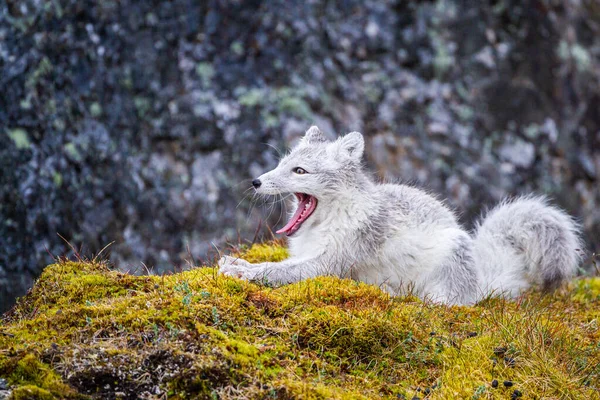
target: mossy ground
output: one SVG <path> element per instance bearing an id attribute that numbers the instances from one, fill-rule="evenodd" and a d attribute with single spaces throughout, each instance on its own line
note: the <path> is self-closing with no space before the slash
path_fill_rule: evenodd
<path id="1" fill-rule="evenodd" d="M 0 375 L 9 381 L 14 399 L 91 398 L 285 398 L 429 398 L 508 399 L 518 390 L 524 398 L 551 399 L 567 398 L 600 399 L 600 278 L 578 280 L 549 297 L 531 292 L 517 300 L 488 299 L 473 307 L 445 306 L 421 301 L 413 297 L 391 297 L 374 286 L 325 276 L 278 288 L 271 288 L 219 275 L 215 268 L 204 267 L 164 276 L 135 276 L 110 270 L 103 263 L 62 261 L 46 268 L 31 291 L 0 321 Z M 250 261 L 285 259 L 287 251 L 278 244 L 252 246 L 243 256 Z M 498 379 L 499 388 L 492 388 L 491 382 Z M 504 387 L 504 381 L 513 382 L 511 387 Z"/>

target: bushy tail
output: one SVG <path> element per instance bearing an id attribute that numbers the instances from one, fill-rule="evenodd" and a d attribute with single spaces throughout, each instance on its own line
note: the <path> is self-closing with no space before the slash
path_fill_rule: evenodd
<path id="1" fill-rule="evenodd" d="M 580 229 L 573 219 L 563 211 L 548 204 L 544 197 L 522 197 L 509 201 L 505 201 L 490 211 L 477 227 L 474 239 L 474 258 L 479 267 L 487 291 L 493 290 L 508 293 L 513 296 L 533 283 L 541 286 L 545 289 L 553 289 L 567 279 L 576 274 L 581 259 L 583 246 L 580 236 Z"/>

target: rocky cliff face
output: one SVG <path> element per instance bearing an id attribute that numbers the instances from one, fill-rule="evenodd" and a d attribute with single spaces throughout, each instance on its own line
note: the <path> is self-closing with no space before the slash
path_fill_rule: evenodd
<path id="1" fill-rule="evenodd" d="M 439 193 L 463 214 L 465 223 L 504 196 L 534 191 L 547 194 L 583 221 L 590 247 L 597 249 L 600 232 L 600 64 L 600 7 L 592 0 L 566 4 L 550 0 L 472 2 L 453 0 L 430 2 L 374 1 L 209 1 L 10 1 L 0 5 L 0 309 L 8 307 L 15 295 L 22 294 L 52 256 L 72 251 L 56 233 L 87 253 L 96 253 L 111 241 L 111 260 L 122 268 L 134 270 L 143 262 L 161 272 L 186 259 L 208 257 L 213 246 L 239 237 L 250 240 L 280 218 L 280 207 L 259 204 L 255 208 L 244 194 L 250 178 L 277 164 L 277 154 L 270 146 L 283 149 L 314 123 L 332 135 L 358 129 L 368 137 L 368 163 L 383 179 L 410 181 Z"/>

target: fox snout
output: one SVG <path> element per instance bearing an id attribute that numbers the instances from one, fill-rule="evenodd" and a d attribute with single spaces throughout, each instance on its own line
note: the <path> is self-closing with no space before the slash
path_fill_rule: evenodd
<path id="1" fill-rule="evenodd" d="M 274 171 L 270 171 L 252 180 L 251 184 L 257 193 L 263 195 L 276 195 L 281 193 L 281 180 L 279 176 Z"/>

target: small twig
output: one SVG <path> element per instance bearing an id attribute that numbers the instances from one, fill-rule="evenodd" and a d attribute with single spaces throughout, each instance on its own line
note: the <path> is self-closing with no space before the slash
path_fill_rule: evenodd
<path id="1" fill-rule="evenodd" d="M 189 242 L 187 242 L 186 245 L 186 247 L 189 259 L 187 262 L 188 262 L 190 269 L 197 265 L 197 264 L 191 251 L 189 244 Z"/>
<path id="2" fill-rule="evenodd" d="M 53 260 L 58 261 L 58 257 L 51 253 L 51 252 L 45 244 L 44 247 L 46 251 L 50 256 Z"/>
<path id="3" fill-rule="evenodd" d="M 78 261 L 82 262 L 82 259 L 79 252 L 77 250 L 70 242 L 59 233 L 57 231 L 57 235 L 71 248 L 74 253 L 74 254 Z"/>
<path id="4" fill-rule="evenodd" d="M 143 261 L 140 261 L 140 262 L 146 271 L 146 273 L 148 276 L 151 275 L 151 271 L 150 270 L 147 266 Z"/>
<path id="5" fill-rule="evenodd" d="M 101 254 L 113 244 L 116 242 L 114 241 L 112 241 L 101 249 L 94 258 L 93 260 L 94 262 L 99 258 Z"/>
<path id="6" fill-rule="evenodd" d="M 253 239 L 251 243 L 251 245 L 255 244 L 259 234 L 262 227 L 262 219 L 260 219 L 256 231 L 255 229 L 255 233 Z"/>

